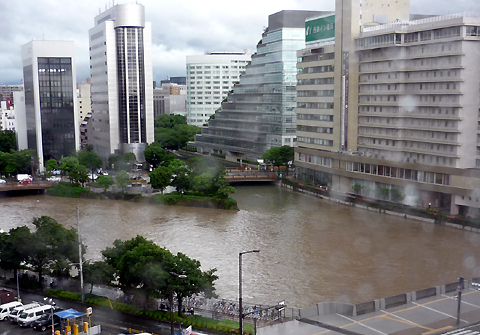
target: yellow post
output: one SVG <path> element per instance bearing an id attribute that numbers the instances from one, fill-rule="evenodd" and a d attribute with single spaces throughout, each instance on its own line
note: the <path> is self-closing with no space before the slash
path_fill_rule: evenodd
<path id="1" fill-rule="evenodd" d="M 78 335 L 79 331 L 78 327 L 79 328 L 78 324 L 74 324 L 73 327 L 73 335 Z"/>
<path id="2" fill-rule="evenodd" d="M 65 328 L 65 335 L 71 335 L 71 326 L 67 325 Z"/>
<path id="3" fill-rule="evenodd" d="M 83 329 L 84 333 L 87 333 L 88 332 L 89 324 L 88 322 L 84 322 L 83 325 Z"/>
<path id="4" fill-rule="evenodd" d="M 60 331 L 58 329 L 56 332 L 55 330 L 55 335 L 61 335 Z"/>

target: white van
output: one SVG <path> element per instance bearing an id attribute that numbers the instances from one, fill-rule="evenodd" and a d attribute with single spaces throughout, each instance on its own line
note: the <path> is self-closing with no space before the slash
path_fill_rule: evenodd
<path id="1" fill-rule="evenodd" d="M 32 303 L 16 307 L 12 310 L 8 316 L 8 318 L 11 322 L 16 323 L 18 322 L 18 318 L 21 314 L 21 313 L 30 309 L 35 308 L 40 306 L 40 304 L 36 302 L 32 302 Z"/>
<path id="2" fill-rule="evenodd" d="M 18 324 L 25 327 L 28 326 L 33 326 L 33 322 L 37 320 L 43 316 L 43 315 L 48 313 L 52 313 L 53 306 L 49 305 L 44 305 L 39 307 L 38 307 L 24 311 L 22 312 L 18 318 Z"/>
<path id="3" fill-rule="evenodd" d="M 15 307 L 17 307 L 23 305 L 22 303 L 17 301 L 13 301 L 2 305 L 0 305 L 0 321 L 5 320 L 5 319 Z"/>

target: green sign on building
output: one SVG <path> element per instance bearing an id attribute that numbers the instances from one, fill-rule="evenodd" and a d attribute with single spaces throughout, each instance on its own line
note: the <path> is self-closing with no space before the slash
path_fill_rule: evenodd
<path id="1" fill-rule="evenodd" d="M 305 39 L 306 43 L 316 41 L 325 41 L 334 40 L 335 34 L 335 14 L 331 14 L 326 16 L 318 17 L 310 19 L 305 22 Z"/>

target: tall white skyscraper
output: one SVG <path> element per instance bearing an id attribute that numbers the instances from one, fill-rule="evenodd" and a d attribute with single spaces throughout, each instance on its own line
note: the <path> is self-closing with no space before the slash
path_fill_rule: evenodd
<path id="1" fill-rule="evenodd" d="M 153 92 L 153 82 L 151 52 L 151 24 L 145 21 L 145 13 L 144 6 L 137 4 L 114 5 L 94 18 L 94 27 L 89 30 L 92 107 L 92 127 L 93 133 L 89 135 L 89 142 L 93 143 L 94 150 L 106 160 L 110 154 L 132 152 L 136 154 L 138 162 L 144 160 L 143 152 L 146 145 L 154 141 Z"/>
<path id="2" fill-rule="evenodd" d="M 75 50 L 74 43 L 70 41 L 31 41 L 21 47 L 23 66 L 25 102 L 25 109 L 19 112 L 19 123 L 26 123 L 26 129 L 27 145 L 29 149 L 35 150 L 39 160 L 38 164 L 40 171 L 43 171 L 45 162 L 52 158 L 57 160 L 70 155 L 79 149 L 79 134 L 77 105 L 75 101 L 76 96 L 75 79 Z M 24 127 L 19 124 L 19 128 Z"/>

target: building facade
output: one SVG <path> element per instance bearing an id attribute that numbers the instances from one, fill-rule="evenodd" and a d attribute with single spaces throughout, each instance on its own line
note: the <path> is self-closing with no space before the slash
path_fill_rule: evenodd
<path id="1" fill-rule="evenodd" d="M 162 81 L 162 86 L 159 88 L 154 88 L 153 93 L 154 113 L 155 118 L 160 114 L 177 115 L 187 116 L 186 106 L 187 94 L 187 86 Z"/>
<path id="2" fill-rule="evenodd" d="M 376 13 L 387 18 L 389 23 L 382 25 L 359 26 L 362 8 L 357 1 L 346 3 L 337 1 L 334 44 L 324 44 L 320 41 L 299 52 L 297 146 L 295 156 L 298 178 L 311 180 L 341 192 L 357 192 L 371 198 L 400 201 L 406 204 L 426 208 L 428 204 L 454 214 L 477 215 L 480 207 L 480 170 L 480 150 L 476 144 L 480 135 L 479 111 L 480 69 L 475 65 L 480 46 L 480 17 L 469 13 L 409 21 L 385 15 L 378 8 Z M 405 8 L 400 13 L 408 14 Z"/>
<path id="3" fill-rule="evenodd" d="M 63 157 L 70 155 L 79 149 L 78 113 L 77 109 L 75 81 L 76 76 L 75 63 L 75 50 L 74 43 L 69 41 L 31 41 L 21 47 L 23 66 L 25 101 L 25 117 L 19 117 L 20 121 L 25 119 L 28 148 L 35 150 L 39 160 L 38 164 L 40 171 L 44 171 L 44 163 L 50 159 L 59 160 Z"/>
<path id="4" fill-rule="evenodd" d="M 187 124 L 191 125 L 200 126 L 204 125 L 212 114 L 221 106 L 221 102 L 239 79 L 240 75 L 245 71 L 245 66 L 251 61 L 251 54 L 248 49 L 243 52 L 211 52 L 204 55 L 188 56 L 186 60 L 187 68 Z"/>
<path id="5" fill-rule="evenodd" d="M 105 162 L 110 154 L 132 152 L 136 154 L 137 160 L 144 161 L 143 151 L 146 145 L 154 141 L 153 120 L 153 82 L 151 52 L 151 24 L 145 21 L 145 8 L 139 4 L 114 5 L 94 18 L 94 28 L 89 29 L 92 108 L 92 132 L 89 136 L 95 151 L 101 155 Z"/>
<path id="6" fill-rule="evenodd" d="M 237 160 L 241 158 L 254 160 L 260 158 L 264 152 L 274 146 L 288 145 L 293 146 L 295 142 L 296 112 L 296 51 L 305 47 L 305 19 L 323 13 L 314 11 L 282 11 L 269 16 L 269 23 L 257 47 L 257 51 L 252 57 L 251 64 L 247 65 L 233 91 L 221 105 L 221 110 L 215 113 L 215 119 L 208 121 L 208 127 L 202 128 L 202 133 L 196 136 L 195 144 L 197 151 L 226 154 L 227 159 Z"/>

